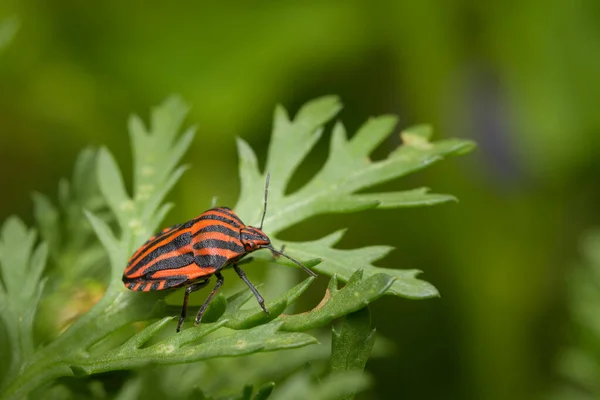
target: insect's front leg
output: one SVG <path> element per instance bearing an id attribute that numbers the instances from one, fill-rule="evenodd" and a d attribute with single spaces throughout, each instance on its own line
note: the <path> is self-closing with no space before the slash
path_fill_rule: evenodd
<path id="1" fill-rule="evenodd" d="M 259 304 L 263 310 L 266 314 L 270 314 L 266 307 L 265 304 L 263 297 L 262 297 L 254 286 L 248 279 L 245 273 L 242 269 L 239 268 L 237 264 L 233 264 L 233 267 L 236 272 L 239 276 L 248 286 L 255 296 Z"/>

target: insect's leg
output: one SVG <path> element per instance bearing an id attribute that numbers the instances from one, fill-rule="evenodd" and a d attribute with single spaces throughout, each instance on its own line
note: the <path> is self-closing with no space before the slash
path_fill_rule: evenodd
<path id="1" fill-rule="evenodd" d="M 200 282 L 191 285 L 186 288 L 181 315 L 177 327 L 177 332 L 179 332 L 182 325 L 185 319 L 187 309 L 189 294 L 202 288 L 207 285 L 210 279 L 207 279 Z"/>
<path id="2" fill-rule="evenodd" d="M 200 322 L 210 302 L 224 281 L 224 279 L 221 273 L 216 271 L 215 275 L 217 278 L 217 282 L 214 288 L 208 296 L 206 300 L 199 310 L 195 320 L 195 324 L 198 325 Z"/>
<path id="3" fill-rule="evenodd" d="M 266 314 L 269 314 L 269 312 L 265 306 L 263 297 L 261 296 L 257 290 L 249 280 L 243 270 L 238 267 L 236 263 L 233 267 L 234 269 L 242 280 L 246 283 L 255 296 L 259 304 L 263 310 Z"/>

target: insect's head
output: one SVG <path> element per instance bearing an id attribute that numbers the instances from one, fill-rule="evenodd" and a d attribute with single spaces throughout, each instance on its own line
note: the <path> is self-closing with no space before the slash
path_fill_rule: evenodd
<path id="1" fill-rule="evenodd" d="M 240 239 L 244 247 L 246 252 L 251 252 L 259 249 L 265 247 L 269 247 L 271 244 L 269 237 L 261 230 L 255 227 L 248 226 L 240 229 Z"/>

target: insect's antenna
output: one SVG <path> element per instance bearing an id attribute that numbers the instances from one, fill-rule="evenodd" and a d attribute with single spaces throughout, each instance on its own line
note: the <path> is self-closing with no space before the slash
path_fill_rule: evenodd
<path id="1" fill-rule="evenodd" d="M 299 266 L 306 272 L 310 275 L 314 277 L 318 276 L 317 275 L 316 273 L 309 269 L 298 261 L 287 255 L 279 251 L 274 249 L 273 247 L 269 246 L 270 247 L 266 247 L 274 253 L 284 257 L 290 260 Z"/>
<path id="2" fill-rule="evenodd" d="M 265 186 L 264 205 L 264 209 L 263 214 L 261 220 L 260 228 L 258 229 L 262 230 L 263 225 L 265 216 L 266 215 L 267 205 L 268 189 L 270 177 L 270 172 L 267 172 L 266 182 Z"/>

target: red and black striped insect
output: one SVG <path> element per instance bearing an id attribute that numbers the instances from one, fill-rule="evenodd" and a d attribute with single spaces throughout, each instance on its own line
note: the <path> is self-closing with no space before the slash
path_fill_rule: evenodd
<path id="1" fill-rule="evenodd" d="M 217 277 L 217 283 L 196 315 L 195 324 L 199 324 L 210 302 L 224 281 L 221 270 L 231 265 L 238 275 L 248 286 L 255 296 L 265 313 L 269 313 L 264 304 L 264 300 L 239 266 L 240 264 L 250 262 L 253 258 L 242 258 L 259 249 L 268 249 L 275 255 L 285 256 L 313 276 L 317 275 L 298 261 L 273 248 L 270 239 L 262 230 L 263 223 L 266 213 L 269 178 L 268 173 L 265 188 L 264 209 L 259 228 L 245 225 L 231 208 L 221 207 L 209 209 L 196 218 L 185 223 L 172 226 L 163 230 L 151 238 L 132 255 L 124 272 L 122 280 L 128 289 L 136 291 L 150 291 L 180 288 L 187 285 L 180 319 L 177 328 L 178 333 L 186 316 L 189 294 L 206 286 L 213 274 Z"/>

